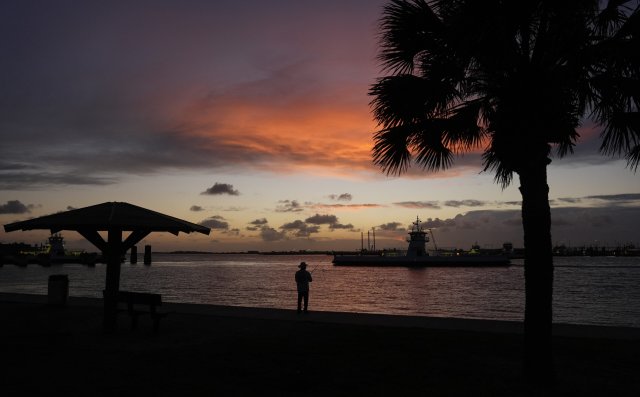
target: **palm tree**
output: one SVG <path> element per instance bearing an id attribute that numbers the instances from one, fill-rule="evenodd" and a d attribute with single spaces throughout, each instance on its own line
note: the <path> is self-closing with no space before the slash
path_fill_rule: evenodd
<path id="1" fill-rule="evenodd" d="M 484 170 L 495 172 L 495 181 L 504 188 L 512 182 L 514 173 L 519 176 L 525 253 L 525 339 L 524 370 L 528 379 L 537 383 L 551 381 L 554 377 L 552 347 L 552 309 L 553 269 L 547 177 L 547 167 L 553 154 L 560 157 L 570 154 L 579 137 L 577 129 L 582 123 L 589 122 L 601 127 L 602 154 L 626 156 L 629 167 L 635 170 L 640 162 L 640 120 L 638 109 L 640 98 L 640 19 L 638 1 L 562 0 L 482 0 L 392 0 L 385 7 L 381 18 L 380 59 L 388 75 L 377 80 L 370 90 L 372 109 L 379 128 L 374 136 L 373 161 L 389 174 L 401 174 L 413 163 L 429 171 L 445 170 L 451 166 L 456 155 L 475 150 L 483 150 Z"/>

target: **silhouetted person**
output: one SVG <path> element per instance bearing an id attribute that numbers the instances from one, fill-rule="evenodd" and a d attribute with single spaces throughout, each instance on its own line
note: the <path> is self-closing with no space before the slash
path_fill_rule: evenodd
<path id="1" fill-rule="evenodd" d="M 312 282 L 312 278 L 311 273 L 306 270 L 307 265 L 305 262 L 301 262 L 299 266 L 300 270 L 296 272 L 295 276 L 295 280 L 297 285 L 298 296 L 297 303 L 297 312 L 301 314 L 302 306 L 302 300 L 304 300 L 304 313 L 307 313 L 309 296 L 309 283 Z"/>

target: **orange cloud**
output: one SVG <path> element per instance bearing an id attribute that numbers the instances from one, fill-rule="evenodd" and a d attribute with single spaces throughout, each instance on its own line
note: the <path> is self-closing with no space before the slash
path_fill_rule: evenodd
<path id="1" fill-rule="evenodd" d="M 185 111 L 183 119 L 188 120 L 185 134 L 202 143 L 207 149 L 233 167 L 243 166 L 281 173 L 298 172 L 302 171 L 322 175 L 355 178 L 385 176 L 372 162 L 373 135 L 377 128 L 369 107 L 368 82 L 350 82 L 324 81 L 323 76 L 312 73 L 306 64 L 297 64 L 273 72 L 263 79 L 235 85 L 224 90 L 212 92 L 197 101 Z M 411 168 L 406 176 L 418 178 L 439 178 L 457 176 L 472 169 L 476 173 L 480 167 L 479 150 L 458 159 L 453 170 L 436 173 L 427 173 L 418 166 Z"/>
<path id="2" fill-rule="evenodd" d="M 213 148 L 221 146 L 242 152 L 247 157 L 246 161 L 279 172 L 295 171 L 301 169 L 324 169 L 334 172 L 347 171 L 375 171 L 371 158 L 372 132 L 375 128 L 366 103 L 353 105 L 347 104 L 308 103 L 293 101 L 285 106 L 273 106 L 267 102 L 259 102 L 250 99 L 234 98 L 219 98 L 198 114 L 191 116 L 202 126 L 194 133 L 202 138 L 208 139 Z"/>

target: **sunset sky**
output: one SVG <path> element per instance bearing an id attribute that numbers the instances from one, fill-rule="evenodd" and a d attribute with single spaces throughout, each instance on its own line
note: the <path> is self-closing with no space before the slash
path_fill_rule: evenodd
<path id="1" fill-rule="evenodd" d="M 505 240 L 522 247 L 518 182 L 503 191 L 482 168 L 479 152 L 458 158 L 452 170 L 431 175 L 415 167 L 401 177 L 387 177 L 371 163 L 372 136 L 376 128 L 369 105 L 368 89 L 383 73 L 377 60 L 378 24 L 384 1 L 364 0 L 184 1 L 49 1 L 13 0 L 0 2 L 0 220 L 2 224 L 109 201 L 123 201 L 211 227 L 211 236 L 155 234 L 143 241 L 158 250 L 244 251 L 354 249 L 360 248 L 362 234 L 375 227 L 378 248 L 405 248 L 406 229 L 418 215 L 434 232 L 438 246 L 468 248 L 474 241 L 485 247 L 500 247 Z M 598 155 L 599 130 L 585 120 L 574 156 L 554 160 L 548 169 L 555 244 L 640 244 L 640 174 L 627 169 L 625 160 Z M 0 242 L 42 243 L 49 233 L 1 231 Z M 91 248 L 76 232 L 65 232 L 68 248 Z"/>

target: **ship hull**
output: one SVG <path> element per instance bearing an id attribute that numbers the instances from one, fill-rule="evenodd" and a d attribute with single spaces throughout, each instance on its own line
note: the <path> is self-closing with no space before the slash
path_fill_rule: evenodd
<path id="1" fill-rule="evenodd" d="M 333 261 L 334 266 L 362 266 L 385 267 L 505 267 L 511 264 L 508 257 L 499 255 L 440 256 L 425 256 L 415 257 L 363 255 L 335 255 Z"/>

